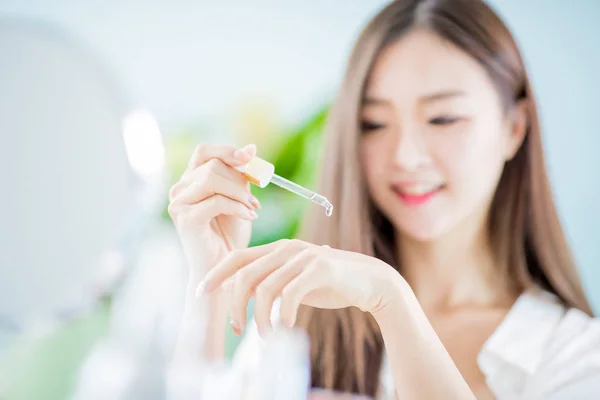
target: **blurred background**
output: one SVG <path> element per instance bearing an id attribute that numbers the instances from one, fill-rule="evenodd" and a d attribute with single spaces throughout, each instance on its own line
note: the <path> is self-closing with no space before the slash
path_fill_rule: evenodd
<path id="1" fill-rule="evenodd" d="M 378 0 L 282 1 L 148 1 L 0 0 L 0 111 L 3 199 L 2 240 L 12 244 L 0 258 L 0 305 L 0 399 L 61 399 L 73 392 L 77 374 L 90 353 L 106 334 L 125 327 L 134 331 L 139 349 L 144 342 L 161 350 L 155 357 L 167 355 L 176 337 L 186 270 L 175 232 L 166 212 L 168 188 L 179 178 L 197 142 L 257 143 L 259 155 L 273 162 L 279 174 L 309 187 L 313 184 L 322 127 L 353 42 L 366 21 L 387 2 Z M 531 2 L 496 0 L 491 1 L 512 29 L 524 53 L 540 104 L 549 168 L 561 217 L 594 308 L 600 310 L 599 233 L 600 159 L 595 155 L 600 143 L 595 119 L 600 100 L 599 2 L 588 0 Z M 294 236 L 304 209 L 313 205 L 272 186 L 254 192 L 264 206 L 253 232 L 252 245 Z M 42 284 L 26 293 L 19 284 L 45 272 L 18 267 L 34 257 L 45 257 L 49 265 L 60 265 L 58 272 L 44 274 Z M 46 195 L 56 181 L 71 182 L 64 188 L 65 198 Z M 12 198 L 14 185 L 30 184 L 29 198 Z M 11 133 L 24 126 L 38 134 L 26 140 Z M 69 169 L 52 171 L 52 156 L 71 164 Z M 67 240 L 71 242 L 75 255 L 52 252 Z M 227 352 L 230 357 L 240 339 L 228 331 Z M 95 232 L 89 236 L 68 237 L 74 228 Z M 40 230 L 41 221 L 56 229 Z M 84 214 L 92 206 L 99 211 L 93 215 Z M 53 316 L 41 323 L 38 315 Z M 30 293 L 46 296 L 45 302 Z"/>

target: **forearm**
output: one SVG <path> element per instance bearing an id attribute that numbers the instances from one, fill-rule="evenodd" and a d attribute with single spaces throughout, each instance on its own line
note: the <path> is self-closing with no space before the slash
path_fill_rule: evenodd
<path id="1" fill-rule="evenodd" d="M 380 310 L 373 314 L 380 328 L 393 375 L 397 398 L 406 399 L 476 399 L 426 317 L 413 293 L 405 282 L 397 282 L 394 289 L 394 300 Z"/>

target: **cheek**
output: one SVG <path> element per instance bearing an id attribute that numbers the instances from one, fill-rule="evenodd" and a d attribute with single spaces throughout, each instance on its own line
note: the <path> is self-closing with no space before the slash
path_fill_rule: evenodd
<path id="1" fill-rule="evenodd" d="M 361 160 L 366 180 L 369 187 L 373 188 L 378 186 L 378 182 L 383 180 L 379 178 L 386 175 L 384 174 L 388 168 L 388 157 L 385 151 L 385 145 L 380 138 L 373 136 L 367 136 L 361 140 Z"/>
<path id="2" fill-rule="evenodd" d="M 490 196 L 494 189 L 504 165 L 503 138 L 501 131 L 494 132 L 482 126 L 472 125 L 470 129 L 455 136 L 440 148 L 439 157 L 443 159 L 441 163 L 444 167 L 444 172 L 448 179 L 452 190 L 464 200 L 468 197 L 473 197 L 472 201 L 479 201 L 481 197 Z"/>

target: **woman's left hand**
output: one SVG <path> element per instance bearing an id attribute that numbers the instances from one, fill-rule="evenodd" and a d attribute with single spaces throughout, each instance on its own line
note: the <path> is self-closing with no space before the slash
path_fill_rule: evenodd
<path id="1" fill-rule="evenodd" d="M 353 252 L 334 249 L 327 246 L 319 246 L 299 240 L 282 240 L 266 245 L 234 251 L 208 273 L 198 288 L 197 293 L 209 293 L 224 284 L 230 284 L 231 295 L 230 310 L 232 328 L 239 335 L 246 324 L 246 310 L 249 299 L 255 295 L 254 319 L 262 336 L 271 329 L 270 317 L 273 303 L 277 298 L 281 297 L 280 321 L 289 328 L 295 324 L 298 309 L 301 304 L 324 309 L 335 309 L 353 306 L 367 312 L 374 313 L 386 307 L 392 297 L 390 292 L 394 287 L 394 281 L 402 278 L 391 266 L 376 258 Z"/>

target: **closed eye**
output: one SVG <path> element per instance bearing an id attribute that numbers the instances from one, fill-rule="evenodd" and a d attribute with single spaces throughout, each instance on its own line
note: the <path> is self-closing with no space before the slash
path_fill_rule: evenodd
<path id="1" fill-rule="evenodd" d="M 457 117 L 443 116 L 439 116 L 441 117 L 437 117 L 429 119 L 428 123 L 432 125 L 449 125 L 454 123 L 460 120 L 461 119 Z"/>
<path id="2" fill-rule="evenodd" d="M 376 131 L 385 128 L 385 125 L 383 124 L 370 121 L 362 121 L 361 124 L 361 131 L 366 133 Z"/>

